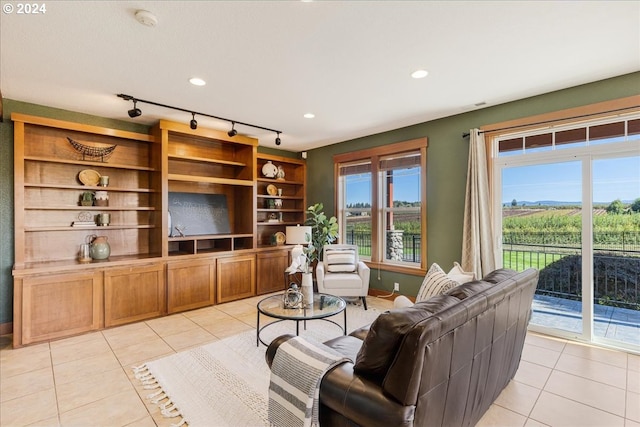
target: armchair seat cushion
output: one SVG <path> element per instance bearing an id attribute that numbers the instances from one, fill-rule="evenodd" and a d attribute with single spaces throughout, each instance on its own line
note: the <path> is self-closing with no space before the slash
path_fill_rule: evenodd
<path id="1" fill-rule="evenodd" d="M 362 281 L 359 275 L 355 273 L 333 273 L 325 276 L 324 279 L 324 285 L 325 289 L 329 292 L 333 289 L 362 289 Z"/>

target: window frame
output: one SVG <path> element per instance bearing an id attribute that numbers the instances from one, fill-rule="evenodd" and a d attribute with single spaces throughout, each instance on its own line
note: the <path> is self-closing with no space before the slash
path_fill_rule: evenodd
<path id="1" fill-rule="evenodd" d="M 340 231 L 339 242 L 343 242 L 343 232 L 345 228 L 343 211 L 345 210 L 343 191 L 340 173 L 340 166 L 344 164 L 366 161 L 371 161 L 371 186 L 372 190 L 371 225 L 372 229 L 371 244 L 371 260 L 363 260 L 372 268 L 376 268 L 381 270 L 423 275 L 426 271 L 427 255 L 427 155 L 428 140 L 426 137 L 415 139 L 347 153 L 333 155 L 334 171 L 335 203 Z M 392 262 L 385 259 L 385 247 L 384 220 L 383 216 L 385 207 L 382 198 L 383 194 L 380 177 L 380 159 L 393 154 L 398 154 L 405 152 L 420 152 L 420 210 L 421 228 L 420 259 L 420 263 Z"/>

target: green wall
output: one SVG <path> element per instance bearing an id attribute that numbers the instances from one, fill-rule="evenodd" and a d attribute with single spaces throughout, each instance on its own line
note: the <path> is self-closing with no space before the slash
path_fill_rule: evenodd
<path id="1" fill-rule="evenodd" d="M 427 264 L 438 262 L 446 271 L 461 257 L 463 213 L 468 153 L 468 139 L 463 139 L 462 134 L 473 128 L 519 118 L 640 94 L 640 71 L 618 77 L 490 107 L 356 139 L 308 151 L 307 165 L 308 175 L 307 201 L 309 205 L 318 202 L 323 202 L 327 214 L 335 214 L 334 196 L 333 155 L 423 137 L 428 137 L 427 182 Z M 423 277 L 375 270 L 371 272 L 371 288 L 391 291 L 394 282 L 399 282 L 402 294 L 416 295 Z"/>
<path id="2" fill-rule="evenodd" d="M 428 263 L 438 262 L 446 268 L 460 258 L 462 229 L 462 214 L 466 176 L 468 141 L 462 138 L 462 134 L 472 128 L 512 119 L 640 94 L 640 72 L 479 110 L 344 142 L 308 151 L 308 177 L 307 200 L 309 205 L 318 202 L 324 203 L 326 213 L 335 213 L 332 155 L 426 136 L 429 140 L 427 173 L 428 209 Z M 10 113 L 15 112 L 131 131 L 147 133 L 148 127 L 130 122 L 105 118 L 7 99 L 3 103 L 4 120 L 0 125 L 0 323 L 12 322 L 12 301 L 13 295 L 11 270 L 14 262 L 13 205 L 13 126 L 10 120 Z M 413 295 L 417 293 L 422 277 L 385 272 L 372 271 L 371 288 L 391 290 L 393 282 L 400 282 L 402 293 Z M 259 152 L 294 157 L 298 154 L 259 146 Z"/>

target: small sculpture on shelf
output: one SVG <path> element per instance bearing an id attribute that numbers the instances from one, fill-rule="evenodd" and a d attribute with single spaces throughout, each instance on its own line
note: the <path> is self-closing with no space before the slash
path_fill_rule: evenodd
<path id="1" fill-rule="evenodd" d="M 283 166 L 278 165 L 277 168 L 276 179 L 279 180 L 284 180 L 285 178 L 285 173 L 283 168 L 281 167 Z"/>

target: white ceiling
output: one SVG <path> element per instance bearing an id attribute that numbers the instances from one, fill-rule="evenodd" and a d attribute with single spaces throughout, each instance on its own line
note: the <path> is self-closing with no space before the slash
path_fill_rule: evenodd
<path id="1" fill-rule="evenodd" d="M 341 1 L 46 1 L 46 14 L 18 14 L 13 1 L 4 3 L 0 19 L 0 91 L 7 98 L 106 117 L 152 124 L 160 118 L 188 122 L 192 115 L 138 103 L 144 115 L 131 120 L 126 113 L 133 105 L 115 96 L 119 93 L 283 131 L 281 148 L 295 152 L 481 108 L 475 105 L 484 102 L 489 106 L 640 70 L 640 1 L 475 1 Z M 275 134 L 237 125 L 238 132 L 258 137 L 261 145 L 274 147 Z M 145 27 L 133 17 L 140 8 L 150 11 L 159 19 L 156 28 Z M 195 116 L 200 125 L 228 130 L 229 123 Z M 409 74 L 420 67 L 429 71 L 429 76 L 418 81 Z M 193 87 L 187 80 L 195 75 L 208 81 L 205 87 Z M 306 112 L 314 112 L 315 119 L 304 119 Z M 14 13 L 7 13 L 6 4 L 14 5 Z"/>

